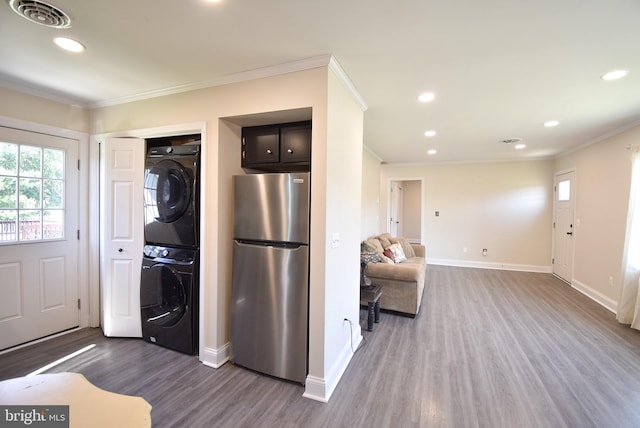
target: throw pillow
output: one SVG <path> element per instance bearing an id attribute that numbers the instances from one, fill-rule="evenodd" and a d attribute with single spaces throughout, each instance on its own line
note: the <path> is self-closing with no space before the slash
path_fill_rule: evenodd
<path id="1" fill-rule="evenodd" d="M 407 260 L 407 258 L 404 253 L 400 244 L 396 243 L 394 243 L 385 250 L 385 256 L 387 251 L 390 251 L 392 255 L 392 257 L 391 257 L 395 263 L 400 263 Z"/>
<path id="2" fill-rule="evenodd" d="M 390 264 L 395 264 L 394 260 L 391 258 L 387 256 L 383 253 L 378 255 L 380 258 L 382 262 Z"/>
<path id="3" fill-rule="evenodd" d="M 399 237 L 395 238 L 391 238 L 391 242 L 394 243 L 399 243 L 401 246 L 407 258 L 411 258 L 416 257 L 415 251 L 414 251 L 413 247 L 406 238 L 402 237 Z"/>
<path id="4" fill-rule="evenodd" d="M 369 246 L 367 243 L 363 242 L 361 245 L 361 256 L 360 254 L 361 263 L 366 265 L 368 263 L 378 263 L 382 260 L 373 247 Z"/>

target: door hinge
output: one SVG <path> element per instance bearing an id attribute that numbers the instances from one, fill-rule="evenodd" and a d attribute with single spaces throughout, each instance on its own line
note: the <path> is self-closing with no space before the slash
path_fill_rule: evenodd
<path id="1" fill-rule="evenodd" d="M 77 301 L 77 305 L 79 311 L 81 308 L 81 300 L 79 299 Z"/>
<path id="2" fill-rule="evenodd" d="M 77 233 L 77 240 L 80 240 L 80 231 L 78 228 Z"/>
<path id="3" fill-rule="evenodd" d="M 555 221 L 554 223 L 553 221 L 553 229 L 555 229 L 556 225 Z"/>
<path id="4" fill-rule="evenodd" d="M 552 265 L 556 264 L 555 263 L 555 259 L 553 257 L 552 259 Z"/>
<path id="5" fill-rule="evenodd" d="M 79 172 L 80 170 L 80 159 L 78 159 L 77 162 L 77 168 Z"/>

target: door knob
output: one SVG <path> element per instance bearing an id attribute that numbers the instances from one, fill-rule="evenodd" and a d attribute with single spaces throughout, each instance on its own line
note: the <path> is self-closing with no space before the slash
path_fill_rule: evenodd
<path id="1" fill-rule="evenodd" d="M 122 247 L 121 249 L 120 247 L 118 250 L 119 253 L 122 253 L 123 251 Z"/>
<path id="2" fill-rule="evenodd" d="M 566 234 L 570 236 L 574 235 L 573 234 L 573 232 L 567 232 Z"/>

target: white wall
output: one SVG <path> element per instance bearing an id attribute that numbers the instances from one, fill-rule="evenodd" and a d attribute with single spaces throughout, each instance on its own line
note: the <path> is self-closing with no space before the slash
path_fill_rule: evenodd
<path id="1" fill-rule="evenodd" d="M 558 158 L 555 163 L 555 172 L 576 168 L 576 197 L 574 238 L 575 246 L 572 285 L 615 312 L 620 293 L 622 269 L 622 257 L 624 245 L 631 176 L 631 153 L 626 146 L 640 144 L 640 126 L 631 129 Z M 611 286 L 608 277 L 612 277 Z"/>
<path id="2" fill-rule="evenodd" d="M 550 271 L 551 261 L 551 239 L 553 172 L 553 160 L 457 164 L 406 165 L 402 166 L 382 165 L 380 180 L 380 231 L 386 231 L 386 217 L 388 209 L 388 189 L 390 180 L 422 180 L 422 206 L 423 214 L 422 243 L 426 245 L 428 262 L 444 264 L 539 271 Z M 482 256 L 483 248 L 488 248 L 488 256 Z"/>
<path id="3" fill-rule="evenodd" d="M 322 240 L 324 244 L 323 254 L 319 254 L 320 246 L 315 247 L 316 252 L 311 254 L 312 259 L 321 257 L 325 260 L 323 273 L 312 271 L 312 277 L 324 276 L 324 287 L 312 287 L 312 302 L 324 302 L 324 305 L 310 304 L 311 319 L 310 330 L 311 336 L 321 335 L 325 337 L 324 349 L 310 348 L 310 354 L 324 353 L 324 360 L 314 359 L 313 365 L 323 364 L 323 368 L 314 366 L 310 373 L 325 373 L 325 379 L 307 378 L 307 391 L 305 395 L 314 398 L 327 397 L 331 395 L 344 371 L 361 339 L 359 320 L 359 267 L 361 208 L 363 108 L 354 98 L 350 89 L 346 87 L 343 80 L 330 68 L 328 75 L 328 96 L 326 128 L 327 136 L 324 151 L 326 169 L 315 169 L 315 162 L 312 168 L 312 194 L 320 183 L 325 183 L 325 210 L 321 213 L 316 210 L 312 211 L 312 239 Z"/>
<path id="4" fill-rule="evenodd" d="M 362 153 L 362 203 L 361 201 L 362 210 L 360 232 L 361 241 L 379 233 L 380 213 L 379 195 L 380 193 L 380 159 L 373 153 L 365 147 Z"/>

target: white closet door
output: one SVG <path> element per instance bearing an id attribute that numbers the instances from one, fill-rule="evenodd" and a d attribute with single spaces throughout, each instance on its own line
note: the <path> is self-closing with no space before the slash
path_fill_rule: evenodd
<path id="1" fill-rule="evenodd" d="M 143 193 L 144 171 L 145 141 L 140 139 L 126 138 L 112 138 L 105 141 L 101 148 L 101 218 L 100 222 L 101 234 L 101 302 L 102 328 L 106 336 L 133 337 L 141 337 L 140 296 L 140 281 L 144 239 L 143 210 Z"/>

